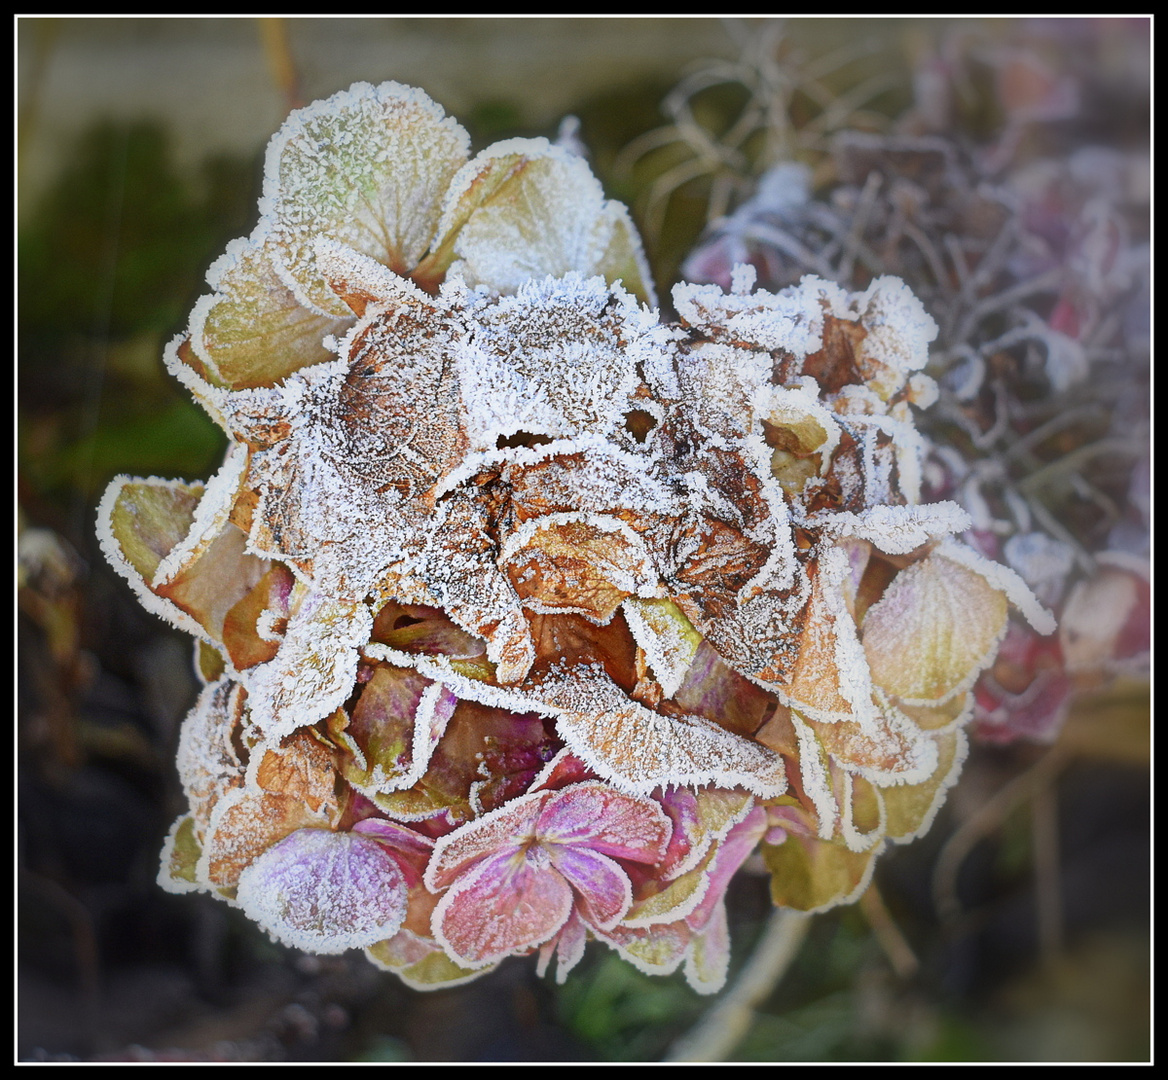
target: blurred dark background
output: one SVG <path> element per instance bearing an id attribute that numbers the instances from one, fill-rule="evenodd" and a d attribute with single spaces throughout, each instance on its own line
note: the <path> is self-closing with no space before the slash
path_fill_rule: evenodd
<path id="1" fill-rule="evenodd" d="M 563 988 L 535 978 L 533 961 L 515 960 L 465 988 L 417 994 L 357 956 L 308 957 L 275 945 L 235 910 L 204 895 L 168 896 L 154 883 L 162 838 L 184 805 L 173 763 L 179 725 L 196 692 L 190 641 L 144 612 L 101 557 L 94 535 L 96 501 L 115 473 L 204 478 L 218 465 L 224 438 L 164 371 L 160 353 L 202 291 L 205 268 L 255 221 L 264 146 L 289 109 L 361 81 L 392 79 L 421 86 L 470 130 L 476 150 L 502 137 L 555 134 L 562 116 L 572 113 L 608 192 L 642 211 L 655 176 L 622 166 L 621 150 L 662 123 L 660 102 L 694 59 L 737 56 L 736 36 L 715 20 L 173 20 L 20 20 L 18 26 L 17 484 L 19 568 L 17 686 L 17 1056 L 19 1060 L 420 1061 L 659 1060 L 710 1006 L 680 978 L 650 979 L 594 945 Z M 797 958 L 734 1052 L 736 1060 L 1146 1060 L 1150 1054 L 1150 798 L 1147 684 L 1134 678 L 1080 703 L 1056 747 L 979 748 L 929 836 L 884 856 L 864 903 L 817 917 Z M 709 192 L 681 185 L 661 228 L 646 237 L 662 294 L 705 223 Z M 813 53 L 860 42 L 890 50 L 934 23 L 791 22 L 786 32 Z M 770 913 L 765 876 L 741 873 L 729 895 L 735 971 L 746 961 Z"/>

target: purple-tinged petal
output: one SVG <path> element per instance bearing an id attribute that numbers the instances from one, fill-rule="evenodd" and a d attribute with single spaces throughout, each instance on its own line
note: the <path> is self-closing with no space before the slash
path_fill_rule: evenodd
<path id="1" fill-rule="evenodd" d="M 473 967 L 493 963 L 511 954 L 545 943 L 563 927 L 573 908 L 573 891 L 564 878 L 552 869 L 544 853 L 537 847 L 523 853 L 513 847 L 485 860 L 455 882 L 436 907 L 432 922 L 434 936 L 457 963 Z"/>
<path id="2" fill-rule="evenodd" d="M 320 829 L 300 829 L 266 851 L 240 874 L 237 898 L 240 907 L 274 937 L 287 944 L 317 953 L 339 953 L 353 947 L 364 947 L 394 936 L 406 915 L 407 887 L 398 862 L 376 841 L 359 836 Z"/>
<path id="3" fill-rule="evenodd" d="M 576 890 L 580 912 L 587 922 L 601 928 L 611 928 L 625 915 L 632 901 L 632 888 L 628 877 L 615 862 L 605 856 L 581 847 L 550 845 L 545 849 L 552 863 Z"/>
<path id="4" fill-rule="evenodd" d="M 569 918 L 557 936 L 541 948 L 536 972 L 541 978 L 545 975 L 554 954 L 558 958 L 556 976 L 557 983 L 562 984 L 566 982 L 567 974 L 582 960 L 588 937 L 587 928 L 574 908 Z"/>
<path id="5" fill-rule="evenodd" d="M 484 816 L 441 838 L 437 843 L 425 876 L 427 888 L 437 892 L 447 888 L 474 863 L 495 853 L 514 854 L 535 837 L 537 817 L 550 796 L 546 791 L 518 798 L 503 807 Z"/>
<path id="6" fill-rule="evenodd" d="M 419 855 L 425 858 L 429 857 L 434 846 L 434 840 L 390 820 L 379 818 L 366 818 L 354 825 L 352 831 L 373 838 L 393 849 L 412 855 Z"/>
<path id="7" fill-rule="evenodd" d="M 541 842 L 547 844 L 580 846 L 614 857 L 644 863 L 655 863 L 664 857 L 672 829 L 668 818 L 657 802 L 623 794 L 600 782 L 589 782 L 555 792 L 547 801 L 537 823 L 537 832 Z"/>
<path id="8" fill-rule="evenodd" d="M 695 931 L 701 928 L 710 920 L 713 909 L 721 903 L 731 879 L 752 852 L 766 831 L 767 817 L 765 809 L 758 805 L 742 821 L 733 827 L 717 846 L 712 862 L 708 870 L 710 885 L 698 906 L 686 921 Z"/>

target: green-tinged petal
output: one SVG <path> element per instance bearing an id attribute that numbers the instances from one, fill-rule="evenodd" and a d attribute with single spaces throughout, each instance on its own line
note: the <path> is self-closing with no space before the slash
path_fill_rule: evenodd
<path id="1" fill-rule="evenodd" d="M 341 338 L 354 320 L 348 308 L 342 315 L 321 315 L 305 309 L 277 274 L 276 265 L 281 246 L 270 235 L 262 239 L 235 240 L 207 274 L 215 293 L 200 300 L 192 312 L 190 323 L 191 347 L 204 364 L 203 375 L 214 385 L 235 389 L 270 386 L 301 368 L 335 358 L 322 342 L 327 334 Z"/>
<path id="2" fill-rule="evenodd" d="M 163 890 L 176 893 L 195 891 L 200 888 L 196 868 L 201 852 L 194 821 L 189 814 L 178 819 L 172 827 L 164 844 L 158 881 Z"/>
<path id="3" fill-rule="evenodd" d="M 454 181 L 442 222 L 443 248 L 456 231 L 453 247 L 458 260 L 452 266 L 471 286 L 482 284 L 499 293 L 513 293 L 527 280 L 563 276 L 573 271 L 588 275 L 600 274 L 603 266 L 621 264 L 620 255 L 609 256 L 619 220 L 607 209 L 602 189 L 585 160 L 541 140 L 516 139 L 496 144 L 476 157 Z"/>
<path id="4" fill-rule="evenodd" d="M 955 730 L 934 735 L 938 750 L 938 765 L 933 775 L 922 784 L 900 785 L 882 789 L 880 794 L 884 804 L 886 834 L 890 840 L 903 843 L 922 835 L 928 830 L 949 789 L 957 781 L 968 750 L 968 740 L 963 731 Z"/>
<path id="5" fill-rule="evenodd" d="M 118 478 L 110 486 L 103 501 L 99 524 L 103 543 L 116 567 L 132 569 L 144 583 L 150 583 L 163 559 L 187 536 L 194 520 L 195 512 L 204 490 L 202 483 L 190 484 L 175 480 Z"/>
<path id="6" fill-rule="evenodd" d="M 630 629 L 637 644 L 644 651 L 655 678 L 661 687 L 665 697 L 673 697 L 682 684 L 703 640 L 699 633 L 677 605 L 672 600 L 640 599 L 631 596 L 625 603 L 623 610 Z"/>
<path id="7" fill-rule="evenodd" d="M 377 966 L 398 975 L 407 986 L 420 990 L 439 989 L 463 984 L 494 970 L 494 966 L 475 969 L 463 968 L 457 964 L 432 940 L 404 929 L 392 938 L 372 945 L 365 950 L 366 956 Z"/>
<path id="8" fill-rule="evenodd" d="M 898 573 L 880 601 L 868 611 L 863 627 L 863 641 L 874 683 L 889 693 L 918 704 L 940 702 L 968 686 L 991 660 L 1006 626 L 1008 602 L 1005 593 L 991 585 L 984 576 L 952 560 L 934 554 Z"/>
<path id="9" fill-rule="evenodd" d="M 404 276 L 418 265 L 436 234 L 442 203 L 451 180 L 469 157 L 469 139 L 463 128 L 421 91 L 390 82 L 375 87 L 364 83 L 293 113 L 269 146 L 265 179 L 265 203 L 282 250 L 283 278 L 302 303 L 320 313 L 347 318 L 349 309 L 333 292 L 315 266 L 314 240 L 320 236 L 333 238 Z"/>
<path id="10" fill-rule="evenodd" d="M 776 905 L 809 912 L 823 910 L 856 899 L 867 885 L 883 843 L 864 851 L 852 851 L 843 842 L 822 840 L 812 835 L 788 829 L 787 840 L 779 846 L 761 844 L 763 860 L 771 873 L 771 894 Z"/>
<path id="11" fill-rule="evenodd" d="M 345 768 L 346 779 L 368 795 L 411 787 L 422 777 L 434 748 L 445 731 L 457 699 L 442 686 L 410 670 L 379 663 L 360 692 L 345 732 L 359 753 Z"/>
<path id="12" fill-rule="evenodd" d="M 609 244 L 599 259 L 595 272 L 611 284 L 619 280 L 628 292 L 654 308 L 658 303 L 649 267 L 640 239 L 627 208 L 621 203 L 610 201 L 605 204 L 604 214 L 612 224 Z"/>

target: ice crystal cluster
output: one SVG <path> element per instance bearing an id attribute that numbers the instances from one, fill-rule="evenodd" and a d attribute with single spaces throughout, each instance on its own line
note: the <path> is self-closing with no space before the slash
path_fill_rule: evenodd
<path id="1" fill-rule="evenodd" d="M 166 363 L 230 437 L 223 468 L 207 483 L 118 478 L 100 507 L 104 550 L 149 608 L 195 636 L 203 689 L 183 728 L 177 763 L 190 805 L 165 844 L 161 881 L 169 890 L 206 890 L 238 906 L 279 941 L 319 954 L 358 948 L 415 987 L 447 986 L 529 952 L 564 978 L 592 939 L 653 974 L 683 969 L 694 987 L 710 993 L 725 981 L 729 946 L 724 898 L 730 878 L 757 850 L 776 903 L 810 911 L 857 897 L 884 845 L 921 834 L 962 767 L 974 680 L 993 659 L 1012 606 L 1045 632 L 1051 620 L 1017 576 L 956 541 L 969 519 L 955 503 L 921 504 L 921 446 L 913 416 L 936 392 L 923 368 L 936 327 L 902 281 L 884 276 L 857 294 L 812 276 L 777 293 L 755 290 L 750 268 L 736 270 L 731 287 L 681 285 L 672 292 L 679 323 L 662 322 L 628 211 L 606 199 L 583 159 L 540 139 L 502 142 L 470 158 L 467 133 L 417 89 L 363 84 L 293 114 L 269 147 L 259 225 L 211 267 L 209 286 Z"/>

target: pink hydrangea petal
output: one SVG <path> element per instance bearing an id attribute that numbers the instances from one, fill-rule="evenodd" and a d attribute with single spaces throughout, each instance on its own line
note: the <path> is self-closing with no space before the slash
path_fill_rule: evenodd
<path id="1" fill-rule="evenodd" d="M 706 839 L 700 818 L 697 801 L 693 792 L 687 788 L 669 788 L 659 799 L 672 824 L 672 831 L 666 855 L 659 874 L 662 880 L 669 880 L 695 865 L 704 849 Z"/>
<path id="2" fill-rule="evenodd" d="M 309 828 L 296 831 L 266 851 L 240 874 L 237 898 L 240 907 L 277 939 L 292 946 L 319 953 L 340 953 L 350 948 L 367 946 L 393 936 L 402 924 L 407 908 L 407 887 L 400 866 L 382 844 L 358 835 Z"/>
<path id="3" fill-rule="evenodd" d="M 426 885 L 434 892 L 448 887 L 475 862 L 500 851 L 515 853 L 524 842 L 533 838 L 536 831 L 536 822 L 545 803 L 550 796 L 546 791 L 515 799 L 503 807 L 484 816 L 439 839 L 426 872 Z"/>
<path id="4" fill-rule="evenodd" d="M 614 861 L 600 854 L 581 847 L 553 845 L 547 848 L 547 854 L 555 868 L 564 876 L 577 892 L 579 910 L 588 922 L 601 928 L 608 928 L 616 924 L 626 913 L 632 901 L 632 888 L 628 877 Z"/>
<path id="5" fill-rule="evenodd" d="M 353 833 L 370 837 L 387 847 L 394 855 L 402 870 L 411 889 L 420 884 L 425 867 L 432 853 L 434 844 L 433 840 L 395 822 L 380 818 L 367 818 L 353 826 Z"/>
<path id="6" fill-rule="evenodd" d="M 690 926 L 696 930 L 709 922 L 713 911 L 721 903 L 731 879 L 752 852 L 767 829 L 767 815 L 764 807 L 758 806 L 751 810 L 744 820 L 734 826 L 719 844 L 707 873 L 710 880 L 710 886 L 695 910 L 686 920 Z"/>
<path id="7" fill-rule="evenodd" d="M 553 956 L 558 957 L 556 976 L 557 983 L 564 984 L 568 974 L 582 959 L 588 938 L 587 928 L 574 908 L 569 918 L 557 936 L 541 948 L 537 970 L 537 974 L 542 978 L 546 973 Z"/>
<path id="8" fill-rule="evenodd" d="M 551 868 L 545 856 L 537 847 L 526 853 L 514 847 L 487 858 L 457 881 L 443 897 L 434 911 L 432 926 L 436 938 L 456 962 L 473 967 L 493 963 L 510 954 L 545 943 L 563 927 L 573 908 L 573 891 L 565 879 Z"/>
<path id="9" fill-rule="evenodd" d="M 624 794 L 601 782 L 589 782 L 561 790 L 548 798 L 537 822 L 537 831 L 541 842 L 548 844 L 579 846 L 617 858 L 646 863 L 655 863 L 665 856 L 672 829 L 671 823 L 658 803 Z"/>

